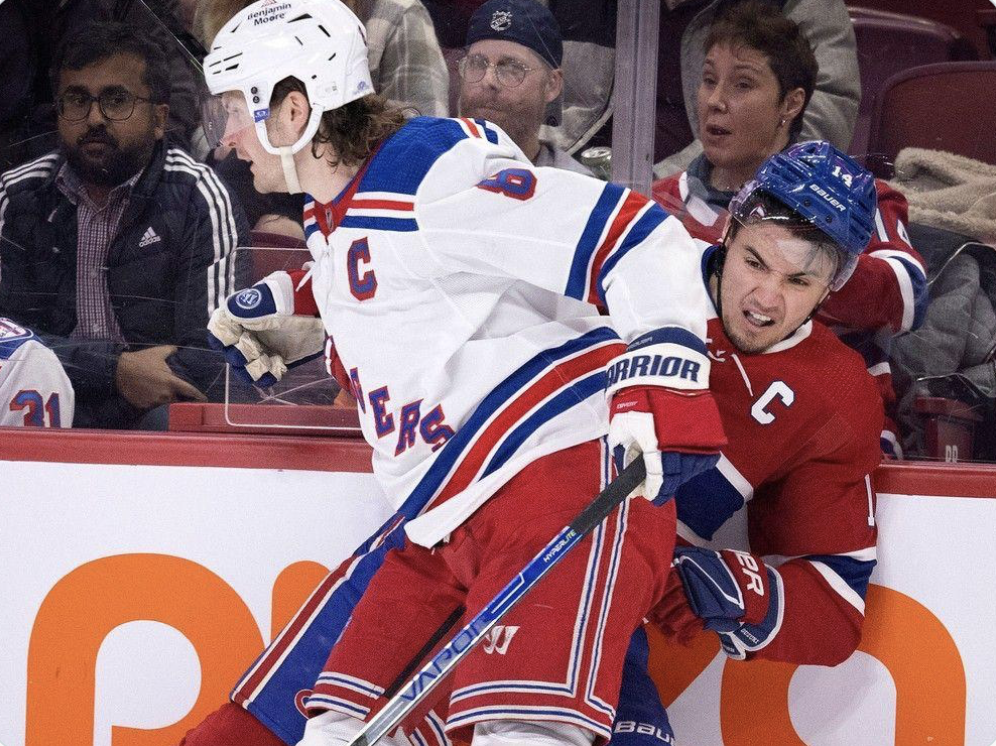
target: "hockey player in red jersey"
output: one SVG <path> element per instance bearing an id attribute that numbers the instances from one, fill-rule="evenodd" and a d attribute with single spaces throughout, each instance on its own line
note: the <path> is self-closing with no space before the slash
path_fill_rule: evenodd
<path id="1" fill-rule="evenodd" d="M 807 103 L 813 92 L 819 71 L 817 60 L 797 25 L 768 3 L 739 3 L 715 22 L 706 41 L 706 56 L 697 94 L 699 135 L 704 150 L 684 171 L 653 183 L 653 196 L 665 209 L 679 217 L 694 237 L 713 243 L 721 238 L 730 199 L 739 186 L 749 180 L 767 157 L 795 145 Z M 821 306 L 817 318 L 833 328 L 844 341 L 864 357 L 869 372 L 875 376 L 888 409 L 894 399 L 889 358 L 890 338 L 920 326 L 928 300 L 924 261 L 910 244 L 906 229 L 908 207 L 905 197 L 882 180 L 875 180 L 878 204 L 871 240 L 859 260 L 851 281 Z M 901 457 L 895 424 L 888 420 L 880 438 L 883 452 Z"/>
<path id="2" fill-rule="evenodd" d="M 701 251 L 679 222 L 651 201 L 619 186 L 557 169 L 535 168 L 506 134 L 484 120 L 417 118 L 406 122 L 372 92 L 362 26 L 340 0 L 263 0 L 238 13 L 218 34 L 204 65 L 208 85 L 225 105 L 225 142 L 251 163 L 257 189 L 307 192 L 305 230 L 314 263 L 308 273 L 277 273 L 225 300 L 208 327 L 235 367 L 260 382 L 319 350 L 328 332 L 356 397 L 377 480 L 398 510 L 397 518 L 333 575 L 238 686 L 234 698 L 291 742 L 301 737 L 299 715 L 271 712 L 292 705 L 298 692 L 276 669 L 296 665 L 301 640 L 323 612 L 317 647 L 332 651 L 299 700 L 310 717 L 301 743 L 316 746 L 349 740 L 385 701 L 384 690 L 457 605 L 475 614 L 592 499 L 610 476 L 610 455 L 616 450 L 646 463 L 645 499 L 628 500 L 503 618 L 506 638 L 473 650 L 454 672 L 445 728 L 478 745 L 602 742 L 610 733 L 628 637 L 664 593 L 675 533 L 673 494 L 682 483 L 715 464 L 725 440 L 708 384 L 710 362 L 705 347 L 708 292 L 699 280 Z M 212 741 L 202 733 L 187 738 L 193 744 Z M 606 365 L 616 371 L 606 387 Z"/>
<path id="3" fill-rule="evenodd" d="M 806 143 L 768 159 L 757 174 L 734 198 L 722 241 L 707 251 L 703 264 L 715 305 L 715 317 L 709 321 L 709 353 L 713 361 L 711 382 L 729 439 L 717 466 L 683 485 L 676 496 L 680 539 L 665 599 L 650 613 L 650 621 L 679 642 L 704 629 L 717 633 L 726 654 L 737 659 L 756 658 L 804 664 L 834 665 L 848 658 L 860 640 L 866 589 L 876 556 L 875 496 L 870 476 L 881 458 L 877 443 L 883 415 L 875 385 L 860 357 L 812 317 L 821 304 L 843 289 L 874 229 L 875 191 L 870 174 L 827 143 Z M 634 638 L 627 661 L 613 744 L 659 746 L 658 734 L 672 739 L 665 712 L 646 673 L 646 640 L 641 631 Z"/>

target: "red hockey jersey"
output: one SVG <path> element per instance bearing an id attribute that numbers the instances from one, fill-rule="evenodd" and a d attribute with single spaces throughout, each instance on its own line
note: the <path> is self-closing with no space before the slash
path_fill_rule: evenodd
<path id="1" fill-rule="evenodd" d="M 875 231 L 851 278 L 841 290 L 830 295 L 821 307 L 817 318 L 832 328 L 845 343 L 860 353 L 869 372 L 876 377 L 882 397 L 888 408 L 894 400 L 889 355 L 891 339 L 894 335 L 914 329 L 921 324 L 926 311 L 928 296 L 924 261 L 910 243 L 906 228 L 909 207 L 904 196 L 881 180 L 876 180 L 878 202 Z M 726 222 L 726 205 L 719 206 L 716 201 L 722 194 L 708 188 L 688 171 L 654 182 L 652 194 L 655 200 L 667 210 L 679 218 L 693 237 L 712 243 L 719 242 Z M 900 455 L 891 423 L 882 433 L 884 451 Z"/>
<path id="2" fill-rule="evenodd" d="M 860 637 L 866 588 L 876 557 L 874 493 L 870 475 L 880 461 L 878 440 L 884 414 L 875 384 L 863 368 L 862 360 L 822 324 L 810 322 L 764 354 L 747 355 L 738 351 L 727 338 L 718 319 L 709 321 L 709 353 L 713 361 L 711 384 L 729 440 L 717 467 L 684 485 L 676 496 L 680 536 L 692 544 L 750 550 L 778 569 L 784 581 L 785 609 L 781 627 L 771 643 L 757 653 L 757 657 L 801 663 L 834 664 L 851 655 Z"/>

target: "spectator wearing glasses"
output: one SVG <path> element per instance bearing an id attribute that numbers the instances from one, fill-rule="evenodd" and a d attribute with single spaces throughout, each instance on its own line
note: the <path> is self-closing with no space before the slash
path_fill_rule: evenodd
<path id="1" fill-rule="evenodd" d="M 466 39 L 466 55 L 458 62 L 461 81 L 459 107 L 461 116 L 488 120 L 500 126 L 536 166 L 551 166 L 590 175 L 588 169 L 552 143 L 540 138 L 540 127 L 545 124 L 555 124 L 559 118 L 564 81 L 561 69 L 563 46 L 559 26 L 548 9 L 535 0 L 491 0 L 478 8 L 471 18 Z"/>
<path id="2" fill-rule="evenodd" d="M 162 427 L 165 403 L 201 399 L 222 368 L 208 348 L 205 328 L 209 314 L 234 286 L 232 253 L 246 229 L 217 176 L 182 150 L 162 143 L 169 109 L 169 83 L 161 52 L 131 28 L 117 22 L 87 25 L 64 42 L 51 68 L 58 116 L 59 150 L 0 175 L 0 314 L 34 330 L 58 355 L 76 391 L 76 425 L 94 427 Z"/>

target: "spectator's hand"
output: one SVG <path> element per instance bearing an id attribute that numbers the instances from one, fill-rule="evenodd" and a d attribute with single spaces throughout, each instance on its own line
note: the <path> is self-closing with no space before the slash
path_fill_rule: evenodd
<path id="1" fill-rule="evenodd" d="M 118 391 L 132 406 L 144 411 L 160 405 L 182 400 L 206 401 L 207 399 L 196 387 L 175 375 L 165 361 L 178 350 L 174 345 L 161 345 L 134 352 L 123 352 L 119 358 L 115 378 Z"/>

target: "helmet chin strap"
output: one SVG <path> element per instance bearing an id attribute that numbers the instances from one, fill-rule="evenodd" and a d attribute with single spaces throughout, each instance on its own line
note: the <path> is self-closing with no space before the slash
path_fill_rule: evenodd
<path id="1" fill-rule="evenodd" d="M 279 147 L 279 154 L 283 173 L 289 194 L 297 194 L 302 192 L 294 158 L 295 151 L 292 146 Z"/>
<path id="2" fill-rule="evenodd" d="M 264 121 L 260 121 L 255 124 L 259 141 L 268 153 L 279 155 L 288 193 L 295 194 L 303 192 L 297 170 L 294 156 L 310 143 L 318 129 L 323 109 L 319 106 L 313 105 L 305 128 L 301 135 L 294 144 L 287 146 L 275 146 L 270 142 Z"/>

